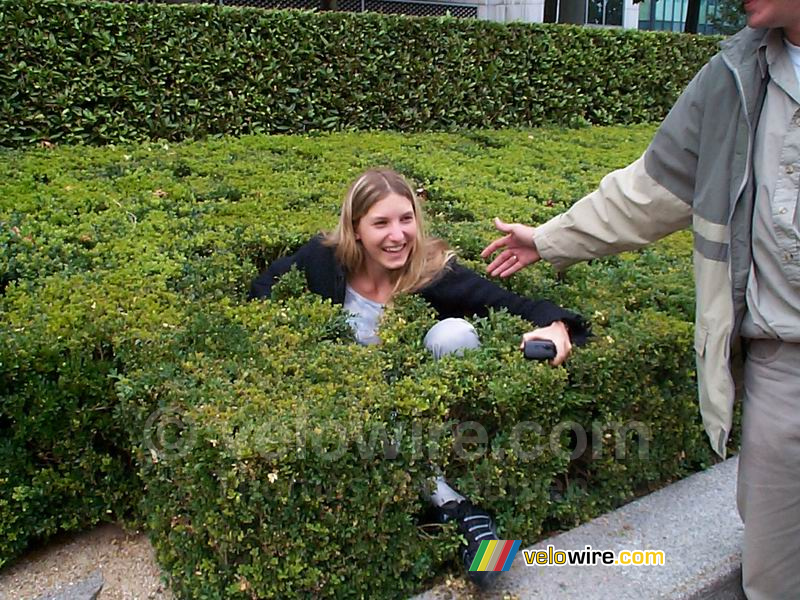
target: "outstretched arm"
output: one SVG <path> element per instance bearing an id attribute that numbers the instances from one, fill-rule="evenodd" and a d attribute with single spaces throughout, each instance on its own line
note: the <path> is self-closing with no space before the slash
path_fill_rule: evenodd
<path id="1" fill-rule="evenodd" d="M 489 244 L 482 254 L 485 258 L 497 251 L 501 251 L 487 267 L 490 274 L 506 277 L 541 258 L 551 263 L 558 269 L 563 269 L 576 262 L 638 248 L 691 224 L 702 126 L 709 87 L 706 77 L 713 77 L 713 62 L 722 59 L 714 58 L 695 77 L 670 111 L 643 155 L 627 167 L 614 171 L 603 178 L 597 190 L 578 201 L 568 210 L 536 228 L 496 221 L 496 227 L 506 235 Z"/>

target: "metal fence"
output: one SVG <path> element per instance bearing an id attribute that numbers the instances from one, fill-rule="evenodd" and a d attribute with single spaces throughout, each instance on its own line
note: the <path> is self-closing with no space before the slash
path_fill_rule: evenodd
<path id="1" fill-rule="evenodd" d="M 450 16 L 460 18 L 477 18 L 478 9 L 476 5 L 453 2 L 443 2 L 419 0 L 337 0 L 334 10 L 346 12 L 373 12 L 387 14 L 400 14 L 412 16 Z M 295 9 L 318 10 L 325 8 L 321 0 L 206 0 L 200 1 L 186 0 L 154 0 L 161 3 L 201 3 L 234 6 L 254 7 L 265 9 Z M 131 3 L 144 2 L 153 2 L 153 0 L 115 0 L 121 2 Z"/>
<path id="2" fill-rule="evenodd" d="M 438 2 L 427 2 L 415 0 L 404 0 L 400 1 L 386 0 L 339 0 L 336 9 L 351 12 L 377 12 L 387 14 L 402 14 L 416 16 L 441 16 L 448 15 L 460 18 L 477 18 L 477 7 L 472 5 Z"/>

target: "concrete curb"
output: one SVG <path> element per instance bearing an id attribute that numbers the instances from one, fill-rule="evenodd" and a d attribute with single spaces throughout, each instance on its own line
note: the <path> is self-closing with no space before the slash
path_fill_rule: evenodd
<path id="1" fill-rule="evenodd" d="M 625 600 L 744 600 L 741 584 L 741 546 L 743 526 L 736 510 L 735 482 L 738 460 L 734 458 L 673 484 L 569 531 L 539 542 L 530 548 L 546 550 L 549 544 L 556 550 L 583 550 L 588 545 L 594 550 L 664 550 L 665 566 L 527 566 L 520 550 L 510 571 L 502 576 L 495 588 L 481 595 L 486 598 L 606 599 Z M 418 596 L 414 600 L 431 600 L 452 597 L 451 592 L 441 586 Z"/>

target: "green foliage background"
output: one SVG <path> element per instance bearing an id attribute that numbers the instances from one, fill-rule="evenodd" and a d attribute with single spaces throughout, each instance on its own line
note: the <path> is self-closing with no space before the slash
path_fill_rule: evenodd
<path id="1" fill-rule="evenodd" d="M 269 11 L 214 6 L 110 3 L 63 0 L 0 0 L 0 145 L 15 147 L 41 142 L 101 144 L 146 139 L 176 140 L 206 136 L 344 130 L 446 130 L 529 126 L 638 123 L 660 120 L 696 71 L 716 52 L 717 38 L 554 25 L 510 24 L 451 18 L 410 18 L 390 15 Z"/>
<path id="2" fill-rule="evenodd" d="M 198 142 L 4 151 L 0 163 L 0 423 L 5 434 L 0 445 L 0 562 L 7 562 L 35 540 L 107 519 L 124 518 L 148 527 L 171 586 L 181 597 L 405 597 L 438 574 L 458 567 L 455 532 L 422 526 L 420 491 L 436 463 L 455 486 L 494 512 L 504 535 L 529 542 L 545 531 L 573 525 L 712 461 L 696 411 L 691 333 L 693 302 L 689 234 L 680 233 L 642 251 L 574 267 L 562 278 L 539 265 L 502 284 L 520 293 L 551 298 L 590 317 L 597 337 L 561 370 L 526 362 L 515 348 L 529 325 L 502 312 L 476 321 L 483 347 L 465 357 L 433 361 L 420 343 L 433 318 L 428 307 L 414 298 L 400 299 L 384 322 L 379 348 L 353 345 L 340 308 L 305 293 L 298 273 L 287 278 L 273 301 L 244 303 L 248 282 L 268 263 L 335 222 L 342 194 L 353 177 L 368 166 L 392 165 L 425 189 L 432 230 L 452 242 L 465 262 L 482 271 L 479 250 L 494 237 L 490 218 L 541 223 L 593 188 L 603 174 L 638 157 L 653 133 L 652 125 L 569 130 L 550 128 L 430 134 L 354 133 L 301 136 L 254 136 Z M 416 453 L 413 437 L 401 436 L 397 455 L 386 459 L 378 432 L 415 426 L 440 435 Z M 471 421 L 486 428 L 489 444 L 467 444 L 471 457 L 456 451 L 460 431 L 444 424 Z M 542 426 L 522 437 L 524 448 L 543 448 L 527 459 L 514 449 L 514 428 L 525 420 Z M 578 423 L 589 435 L 587 450 L 568 457 L 579 441 L 558 423 Z M 377 560 L 389 546 L 392 560 Z M 630 451 L 615 455 L 624 440 Z M 612 426 L 639 423 L 626 431 Z"/>

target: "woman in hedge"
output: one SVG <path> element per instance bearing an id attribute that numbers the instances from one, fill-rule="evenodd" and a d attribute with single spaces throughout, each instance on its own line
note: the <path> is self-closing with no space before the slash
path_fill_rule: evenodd
<path id="1" fill-rule="evenodd" d="M 587 325 L 581 317 L 544 300 L 534 300 L 513 294 L 459 264 L 445 242 L 425 235 L 420 205 L 410 185 L 401 175 L 389 169 L 372 169 L 360 175 L 351 186 L 341 208 L 339 224 L 333 232 L 316 236 L 292 255 L 276 261 L 251 284 L 250 298 L 269 298 L 273 284 L 294 265 L 305 272 L 311 291 L 342 305 L 349 313 L 356 340 L 362 344 L 378 344 L 378 325 L 384 308 L 397 293 L 418 293 L 433 306 L 441 319 L 426 335 L 425 344 L 436 358 L 479 346 L 477 331 L 462 317 L 487 314 L 489 308 L 503 308 L 536 324 L 538 328 L 524 334 L 521 343 L 532 339 L 551 340 L 558 351 L 551 364 L 559 365 L 569 356 L 573 343 L 583 344 L 588 334 Z M 456 492 L 439 476 L 430 500 L 441 523 L 455 520 L 468 543 L 462 557 L 468 570 L 482 540 L 498 538 L 490 516 Z M 478 584 L 486 584 L 492 572 L 467 572 Z"/>

